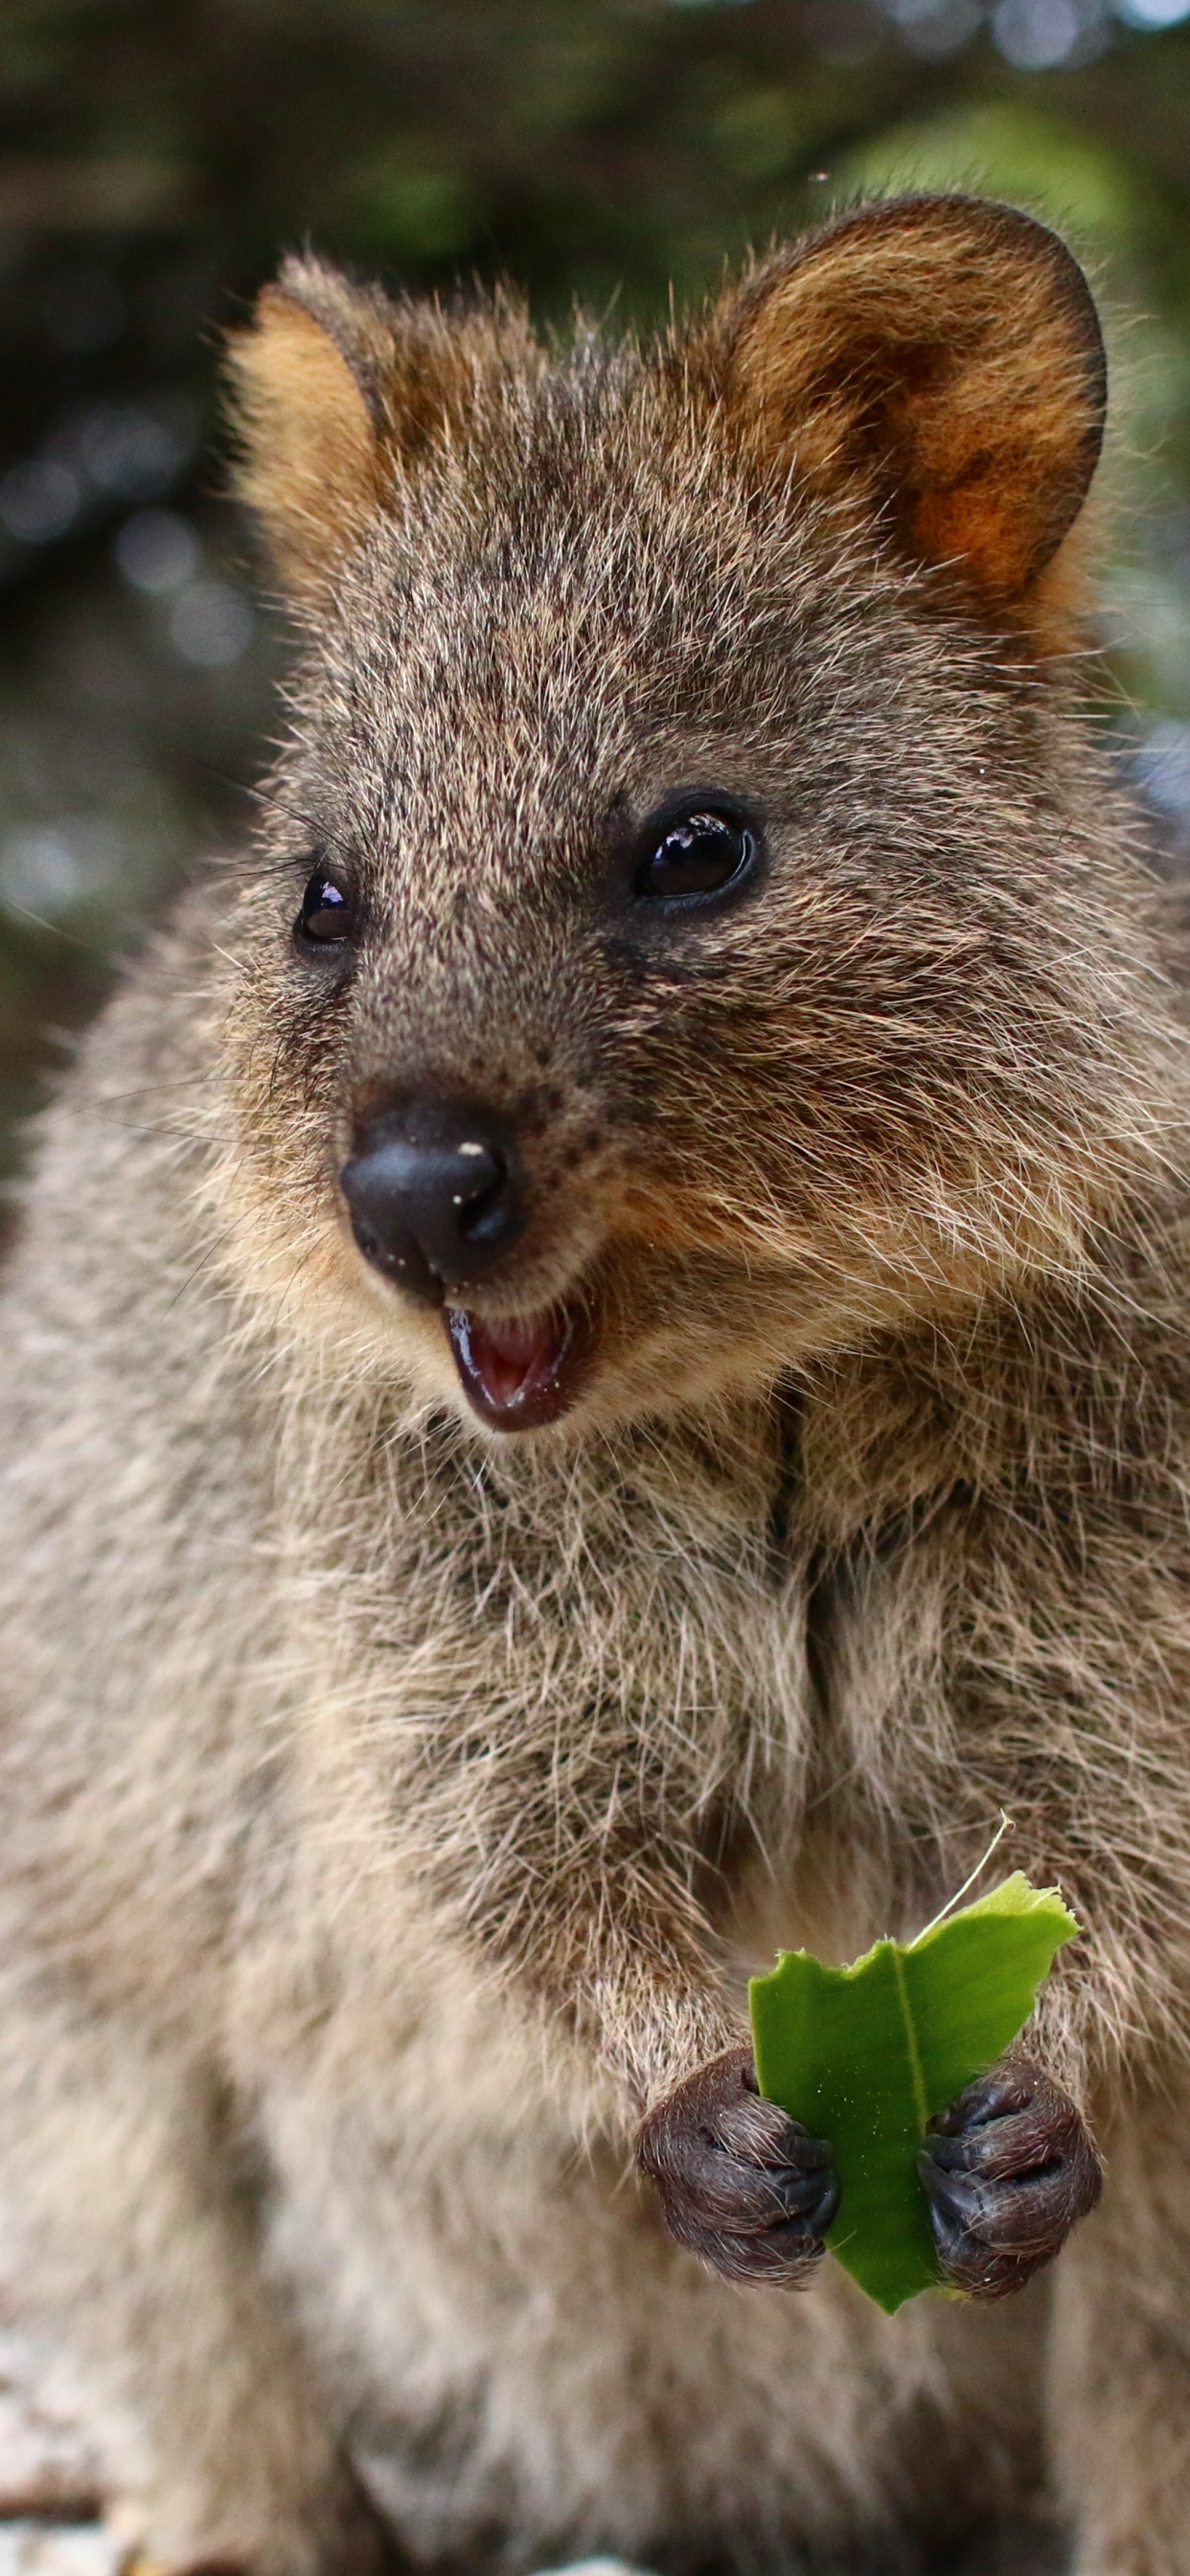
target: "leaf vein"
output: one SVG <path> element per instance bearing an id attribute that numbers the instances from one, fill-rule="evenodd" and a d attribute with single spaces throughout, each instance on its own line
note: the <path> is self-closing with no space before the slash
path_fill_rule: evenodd
<path id="1" fill-rule="evenodd" d="M 892 1954 L 894 1973 L 904 2028 L 920 2134 L 924 2136 L 929 2123 L 930 2113 L 916 2031 L 910 2004 L 902 1950 L 899 1944 L 894 1946 Z"/>

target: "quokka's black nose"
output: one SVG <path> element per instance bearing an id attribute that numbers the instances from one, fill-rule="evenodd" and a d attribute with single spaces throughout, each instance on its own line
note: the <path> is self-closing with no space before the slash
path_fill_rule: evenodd
<path id="1" fill-rule="evenodd" d="M 415 1295 L 438 1302 L 490 1273 L 518 1240 L 526 1220 L 523 1171 L 513 1138 L 493 1113 L 466 1104 L 415 1103 L 372 1119 L 360 1132 L 356 1151 L 340 1178 L 358 1246 L 379 1270 Z"/>

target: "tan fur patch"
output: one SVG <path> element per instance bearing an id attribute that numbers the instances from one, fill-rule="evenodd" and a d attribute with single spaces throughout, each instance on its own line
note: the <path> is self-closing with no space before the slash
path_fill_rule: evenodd
<path id="1" fill-rule="evenodd" d="M 232 336 L 227 350 L 240 443 L 239 494 L 258 515 L 282 586 L 295 603 L 320 592 L 344 553 L 360 541 L 376 504 L 412 473 L 435 444 L 450 436 L 481 441 L 491 402 L 513 383 L 532 383 L 546 361 L 517 300 L 500 292 L 490 304 L 453 317 L 430 303 L 392 302 L 379 288 L 358 285 L 313 256 L 285 260 L 278 283 L 262 290 L 253 327 Z"/>
<path id="2" fill-rule="evenodd" d="M 377 443 L 363 392 L 349 364 L 315 317 L 280 287 L 267 286 L 259 297 L 254 328 L 233 336 L 228 353 L 244 447 L 238 482 L 241 497 L 259 514 L 283 585 L 299 596 L 319 587 L 329 564 L 359 538 L 378 489 Z"/>

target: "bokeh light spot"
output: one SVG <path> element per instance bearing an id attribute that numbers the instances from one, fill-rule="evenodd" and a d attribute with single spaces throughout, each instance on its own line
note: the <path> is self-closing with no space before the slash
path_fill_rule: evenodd
<path id="1" fill-rule="evenodd" d="M 120 871 L 123 855 L 119 834 L 104 817 L 84 814 L 64 816 L 49 824 L 13 829 L 0 842 L 0 900 L 17 912 L 53 920 L 107 887 Z"/>
<path id="2" fill-rule="evenodd" d="M 252 638 L 254 622 L 251 607 L 242 592 L 228 581 L 212 577 L 192 581 L 177 597 L 170 613 L 169 628 L 174 648 L 185 661 L 205 669 L 224 668 L 240 659 Z"/>
<path id="3" fill-rule="evenodd" d="M 1051 68 L 1063 62 L 1075 46 L 1082 31 L 1082 17 L 1072 0 L 1000 0 L 992 19 L 993 35 L 1003 56 L 1016 67 L 1036 70 Z"/>
<path id="4" fill-rule="evenodd" d="M 158 509 L 143 509 L 126 520 L 116 535 L 114 550 L 119 571 L 132 588 L 150 594 L 163 596 L 179 589 L 193 578 L 199 562 L 199 542 L 189 522 L 177 512 Z"/>
<path id="5" fill-rule="evenodd" d="M 34 458 L 13 466 L 0 482 L 0 520 L 11 536 L 28 545 L 44 544 L 66 532 L 78 512 L 81 496 L 77 477 L 64 465 L 50 458 Z"/>
<path id="6" fill-rule="evenodd" d="M 1126 23 L 1137 28 L 1156 30 L 1168 27 L 1180 22 L 1190 15 L 1190 0 L 1115 0 L 1116 15 Z"/>

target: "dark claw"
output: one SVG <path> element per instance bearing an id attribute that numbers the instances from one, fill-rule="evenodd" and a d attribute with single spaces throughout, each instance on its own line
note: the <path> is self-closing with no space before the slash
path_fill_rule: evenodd
<path id="1" fill-rule="evenodd" d="M 1025 2058 L 1012 2058 L 972 2084 L 934 2122 L 919 2155 L 919 2171 L 928 2196 L 936 2248 L 948 2281 L 972 2297 L 999 2298 L 1018 2288 L 1057 2254 L 1074 2223 L 1096 2205 L 1102 2186 L 1101 2168 L 1091 2137 L 1074 2103 L 1042 2070 Z"/>
<path id="2" fill-rule="evenodd" d="M 830 2148 L 758 2094 L 750 2050 L 729 2050 L 678 2086 L 644 2121 L 638 2143 L 639 2164 L 657 2187 L 666 2224 L 677 2240 L 731 2279 L 803 2283 L 822 2253 L 822 2239 L 839 2206 Z"/>
<path id="3" fill-rule="evenodd" d="M 919 2170 L 930 2194 L 932 2206 L 948 2215 L 958 2225 L 969 2228 L 984 2210 L 984 2196 L 969 2177 L 945 2172 L 930 2174 L 927 2169 L 930 2162 L 929 2150 L 924 2146 L 919 2155 Z"/>

